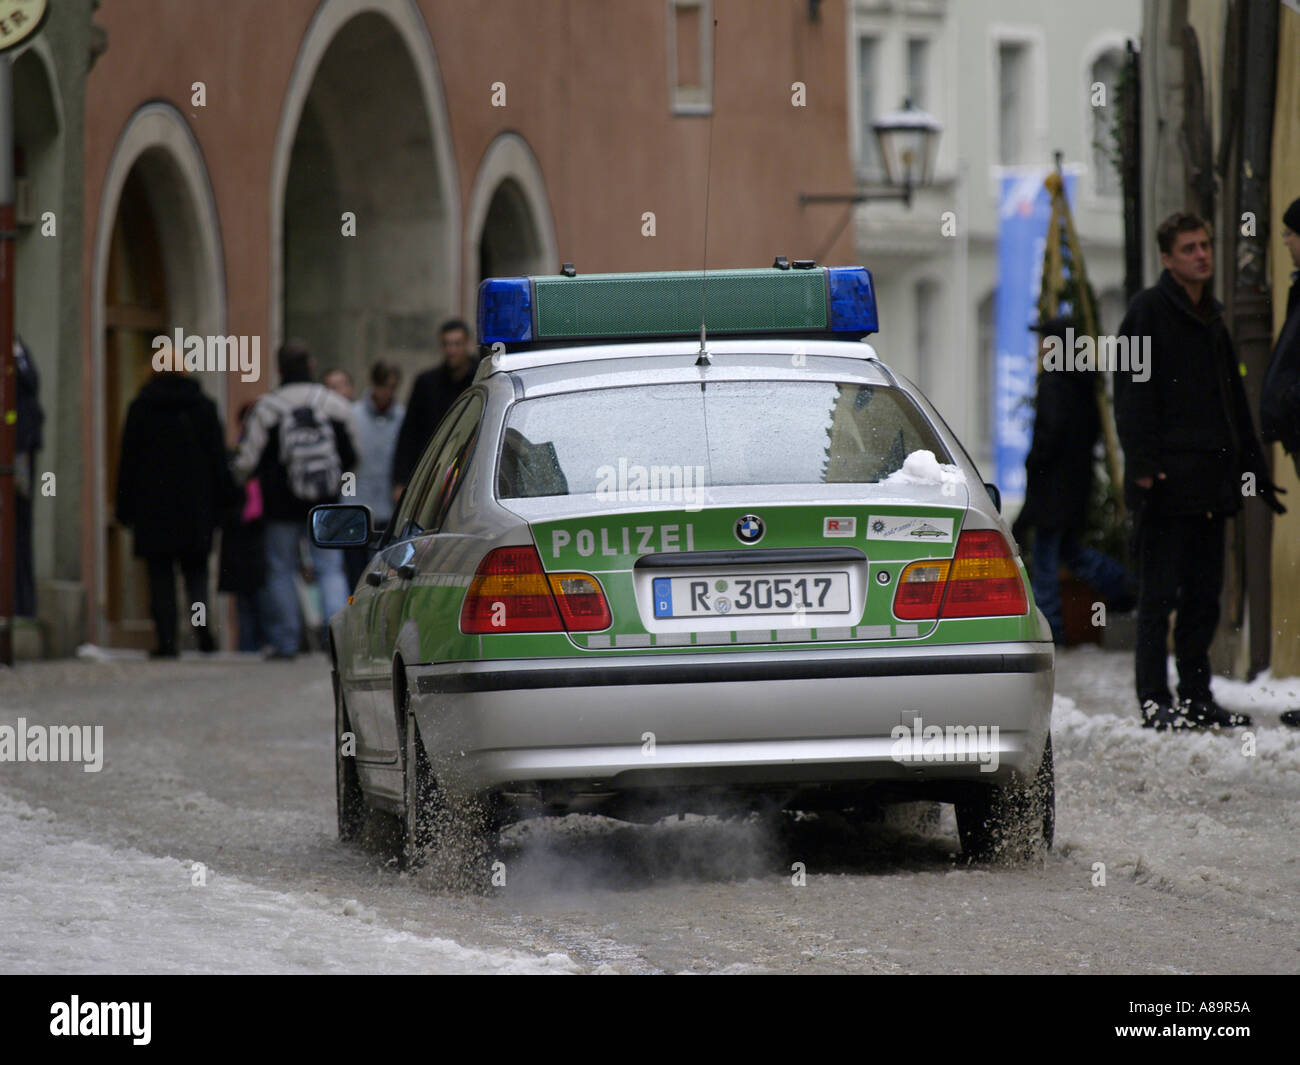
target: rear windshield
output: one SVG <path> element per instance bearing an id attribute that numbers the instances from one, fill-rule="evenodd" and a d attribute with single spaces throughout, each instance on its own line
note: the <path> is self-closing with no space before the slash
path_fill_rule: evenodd
<path id="1" fill-rule="evenodd" d="M 505 499 L 593 493 L 684 484 L 689 487 L 874 483 L 900 469 L 907 455 L 916 450 L 931 450 L 940 463 L 951 462 L 950 454 L 913 402 L 896 388 L 814 381 L 764 382 L 693 383 L 635 386 L 551 395 L 517 402 L 508 416 L 498 472 L 498 497 Z"/>

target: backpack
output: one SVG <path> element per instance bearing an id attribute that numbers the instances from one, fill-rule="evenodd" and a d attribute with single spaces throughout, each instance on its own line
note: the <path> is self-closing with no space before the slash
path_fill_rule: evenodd
<path id="1" fill-rule="evenodd" d="M 279 451 L 290 493 L 301 502 L 311 504 L 333 501 L 339 495 L 342 479 L 342 470 L 333 427 L 329 419 L 318 412 L 315 405 L 310 403 L 285 409 L 279 424 Z"/>

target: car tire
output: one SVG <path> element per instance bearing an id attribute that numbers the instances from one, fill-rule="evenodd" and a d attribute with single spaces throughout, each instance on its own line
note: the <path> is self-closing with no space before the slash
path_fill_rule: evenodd
<path id="1" fill-rule="evenodd" d="M 440 818 L 444 816 L 444 802 L 421 738 L 417 722 L 409 707 L 409 695 L 404 689 L 401 698 L 403 729 L 403 768 L 404 790 L 403 838 L 399 865 L 404 869 L 413 869 L 422 865 L 427 850 L 436 843 Z"/>
<path id="2" fill-rule="evenodd" d="M 963 852 L 972 861 L 1014 863 L 1032 860 L 1051 847 L 1054 839 L 1055 807 L 1054 767 L 1050 735 L 1046 742 L 1039 768 L 1032 781 L 1015 780 L 1003 785 L 987 786 L 955 804 L 957 824 Z"/>
<path id="3" fill-rule="evenodd" d="M 334 749 L 338 834 L 340 841 L 352 841 L 360 836 L 367 817 L 367 808 L 356 765 L 355 754 L 344 754 L 345 736 L 351 732 L 352 749 L 355 753 L 355 736 L 352 732 L 340 680 L 336 671 L 333 675 L 335 711 L 335 736 Z"/>

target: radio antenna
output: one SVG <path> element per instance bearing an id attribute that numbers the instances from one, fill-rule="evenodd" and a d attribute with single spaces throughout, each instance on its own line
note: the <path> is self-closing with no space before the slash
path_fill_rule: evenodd
<path id="1" fill-rule="evenodd" d="M 710 38 L 710 109 L 708 119 L 708 142 L 706 158 L 706 182 L 704 208 L 703 239 L 703 255 L 701 275 L 701 316 L 700 345 L 696 365 L 701 366 L 711 365 L 706 345 L 707 275 L 707 259 L 712 142 L 713 127 L 716 104 L 716 57 L 717 19 L 713 18 L 712 31 Z"/>

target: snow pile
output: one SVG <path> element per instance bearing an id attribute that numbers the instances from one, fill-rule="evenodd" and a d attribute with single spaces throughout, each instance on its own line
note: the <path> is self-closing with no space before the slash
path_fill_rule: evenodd
<path id="1" fill-rule="evenodd" d="M 1290 848 L 1300 829 L 1300 731 L 1268 723 L 1261 713 L 1252 729 L 1158 733 L 1141 727 L 1136 713 L 1087 712 L 1071 699 L 1057 695 L 1053 710 L 1053 742 L 1057 776 L 1057 852 L 1094 873 L 1101 862 L 1109 879 L 1124 879 L 1164 892 L 1248 912 L 1271 921 L 1294 921 L 1296 883 L 1292 876 L 1279 876 L 1279 847 Z M 1227 706 L 1250 700 L 1252 686 L 1224 687 L 1216 677 L 1213 688 Z M 1096 665 L 1104 666 L 1109 655 L 1096 655 Z M 1097 704 L 1112 709 L 1113 700 Z"/>
<path id="2" fill-rule="evenodd" d="M 53 812 L 0 795 L 0 971 L 8 973 L 453 973 L 573 973 L 581 970 L 566 954 L 535 955 L 513 950 L 483 950 L 383 926 L 376 912 L 352 899 L 340 900 L 303 893 L 287 894 L 268 890 L 210 868 L 204 871 L 205 884 L 196 884 L 197 863 L 59 837 Z"/>
<path id="3" fill-rule="evenodd" d="M 1159 781 L 1184 783 L 1190 777 L 1201 778 L 1202 784 L 1266 784 L 1300 794 L 1300 730 L 1272 727 L 1223 731 L 1195 730 L 1161 733 L 1141 727 L 1136 711 L 1122 716 L 1084 713 L 1071 699 L 1057 695 L 1053 706 L 1053 735 L 1055 754 L 1118 770 L 1151 772 Z"/>
<path id="4" fill-rule="evenodd" d="M 902 468 L 886 477 L 881 483 L 891 487 L 918 485 L 964 484 L 965 479 L 957 466 L 939 463 L 933 452 L 926 450 L 918 450 L 909 454 L 904 461 Z"/>

